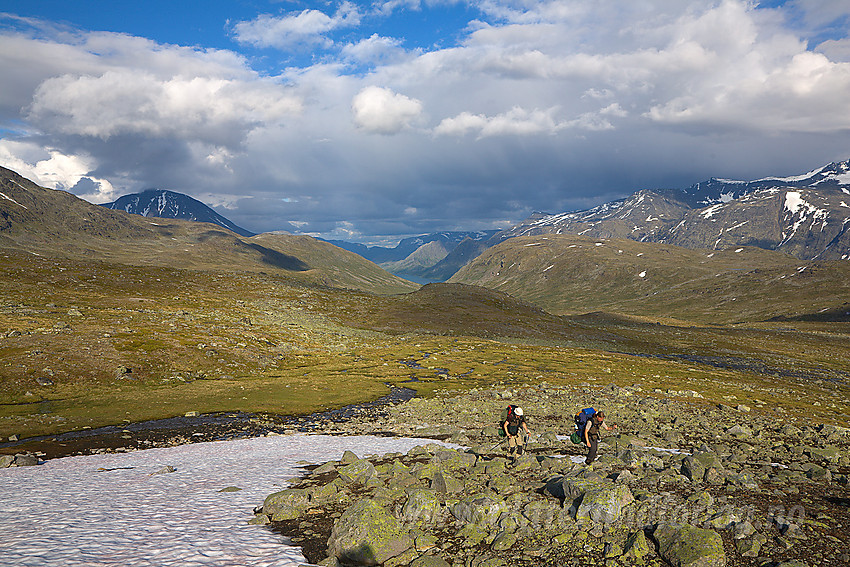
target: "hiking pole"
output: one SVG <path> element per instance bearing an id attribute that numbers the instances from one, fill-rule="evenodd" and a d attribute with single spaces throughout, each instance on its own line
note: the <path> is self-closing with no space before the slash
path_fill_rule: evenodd
<path id="1" fill-rule="evenodd" d="M 494 449 L 503 443 L 505 439 L 502 439 L 499 441 L 488 450 L 492 450 Z"/>

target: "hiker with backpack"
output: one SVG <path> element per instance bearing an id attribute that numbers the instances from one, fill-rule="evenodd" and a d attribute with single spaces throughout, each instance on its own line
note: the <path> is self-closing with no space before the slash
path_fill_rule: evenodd
<path id="1" fill-rule="evenodd" d="M 529 430 L 526 423 L 523 408 L 513 405 L 508 406 L 506 415 L 502 421 L 501 428 L 508 440 L 509 450 L 509 456 L 511 460 L 515 460 L 515 454 L 522 455 L 524 445 L 519 442 L 519 433 L 520 427 L 524 430 L 526 438 L 529 434 Z"/>
<path id="2" fill-rule="evenodd" d="M 571 436 L 571 440 L 575 443 L 583 442 L 589 449 L 585 464 L 590 464 L 595 460 L 598 450 L 598 442 L 600 437 L 599 428 L 602 427 L 609 431 L 617 427 L 616 425 L 610 426 L 604 423 L 605 415 L 603 411 L 597 411 L 593 408 L 585 408 L 576 414 L 575 418 L 576 428 L 576 432 Z"/>

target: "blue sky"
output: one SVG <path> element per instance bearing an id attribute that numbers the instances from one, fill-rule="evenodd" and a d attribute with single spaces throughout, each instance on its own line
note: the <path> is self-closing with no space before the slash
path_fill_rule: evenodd
<path id="1" fill-rule="evenodd" d="M 392 0 L 372 2 L 229 1 L 70 2 L 5 0 L 0 8 L 0 163 L 45 186 L 67 190 L 96 204 L 151 187 L 180 191 L 202 200 L 241 226 L 257 232 L 283 230 L 372 243 L 392 243 L 402 237 L 434 231 L 504 228 L 537 211 L 560 212 L 587 208 L 644 188 L 686 186 L 713 176 L 743 179 L 797 174 L 850 156 L 850 9 L 843 0 L 740 1 L 652 0 L 634 4 L 613 0 Z"/>

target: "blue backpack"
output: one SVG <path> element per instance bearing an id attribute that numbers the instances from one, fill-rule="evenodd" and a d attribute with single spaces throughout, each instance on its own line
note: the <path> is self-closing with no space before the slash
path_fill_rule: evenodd
<path id="1" fill-rule="evenodd" d="M 597 412 L 594 408 L 591 407 L 580 410 L 575 416 L 575 423 L 577 430 L 580 434 L 584 432 L 584 428 L 586 427 L 587 421 L 591 419 Z"/>

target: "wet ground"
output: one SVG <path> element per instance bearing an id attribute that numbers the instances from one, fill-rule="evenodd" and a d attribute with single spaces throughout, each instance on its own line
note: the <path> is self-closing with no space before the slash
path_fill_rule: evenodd
<path id="1" fill-rule="evenodd" d="M 342 423 L 356 416 L 370 415 L 378 417 L 390 406 L 410 399 L 415 396 L 415 391 L 408 388 L 391 387 L 389 394 L 373 401 L 301 416 L 231 412 L 205 414 L 194 417 L 178 417 L 77 431 L 54 435 L 29 438 L 13 442 L 0 442 L 0 454 L 36 453 L 41 459 L 172 446 L 189 443 L 257 437 L 271 433 L 310 432 L 324 429 L 328 423 Z"/>

